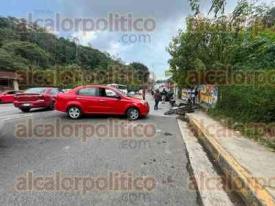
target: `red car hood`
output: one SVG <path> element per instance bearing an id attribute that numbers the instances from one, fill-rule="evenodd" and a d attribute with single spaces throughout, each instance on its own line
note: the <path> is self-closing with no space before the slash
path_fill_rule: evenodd
<path id="1" fill-rule="evenodd" d="M 127 99 L 133 101 L 137 103 L 142 103 L 140 102 L 145 101 L 141 99 L 136 97 L 124 97 Z"/>

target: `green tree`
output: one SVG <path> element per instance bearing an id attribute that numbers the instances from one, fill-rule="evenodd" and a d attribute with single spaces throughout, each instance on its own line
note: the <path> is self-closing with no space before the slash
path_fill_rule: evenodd
<path id="1" fill-rule="evenodd" d="M 142 84 L 147 83 L 148 83 L 150 72 L 149 73 L 149 68 L 143 64 L 138 62 L 134 62 L 129 65 L 129 66 L 133 68 L 135 72 L 137 80 Z"/>

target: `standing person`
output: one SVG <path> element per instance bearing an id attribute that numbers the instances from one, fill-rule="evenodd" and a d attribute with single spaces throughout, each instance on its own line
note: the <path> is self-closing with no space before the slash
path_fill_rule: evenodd
<path id="1" fill-rule="evenodd" d="M 147 88 L 143 87 L 142 94 L 143 100 L 145 100 L 146 93 L 146 89 Z"/>
<path id="2" fill-rule="evenodd" d="M 155 103 L 154 110 L 158 110 L 158 105 L 161 99 L 161 95 L 158 89 L 157 89 L 154 95 Z"/>
<path id="3" fill-rule="evenodd" d="M 164 87 L 162 93 L 161 91 L 162 104 L 165 104 L 167 93 L 167 92 Z"/>
<path id="4" fill-rule="evenodd" d="M 196 87 L 195 92 L 195 99 L 196 103 L 199 103 L 200 102 L 199 95 L 199 91 L 198 87 Z"/>
<path id="5" fill-rule="evenodd" d="M 187 90 L 187 103 L 190 104 L 192 103 L 192 90 L 193 89 L 189 88 Z"/>
<path id="6" fill-rule="evenodd" d="M 194 87 L 191 91 L 191 100 L 193 105 L 197 104 L 196 103 L 196 91 Z"/>
<path id="7" fill-rule="evenodd" d="M 175 98 L 174 93 L 171 92 L 169 98 L 169 100 L 171 107 L 174 107 L 176 103 L 176 99 Z"/>

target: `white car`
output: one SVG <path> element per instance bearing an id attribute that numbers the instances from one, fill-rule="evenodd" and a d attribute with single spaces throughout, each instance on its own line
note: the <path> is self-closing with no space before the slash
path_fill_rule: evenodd
<path id="1" fill-rule="evenodd" d="M 126 85 L 116 84 L 109 84 L 106 86 L 109 86 L 117 89 L 124 93 L 126 96 L 128 94 L 128 90 Z"/>

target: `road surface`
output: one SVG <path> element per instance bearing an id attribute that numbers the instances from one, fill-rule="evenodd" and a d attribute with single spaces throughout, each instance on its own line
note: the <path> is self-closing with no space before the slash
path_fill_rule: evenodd
<path id="1" fill-rule="evenodd" d="M 108 116 L 100 117 L 85 117 L 80 120 L 75 121 L 68 119 L 65 114 L 54 111 L 40 110 L 27 113 L 23 113 L 9 104 L 0 105 L 0 205 L 10 206 L 36 206 L 43 205 L 58 206 L 69 205 L 76 206 L 80 205 L 103 206 L 130 206 L 135 205 L 166 206 L 192 206 L 199 205 L 196 190 L 190 187 L 190 175 L 188 171 L 188 161 L 185 146 L 175 117 L 166 117 L 162 115 L 168 105 L 159 105 L 163 109 L 158 112 L 153 111 L 148 117 L 133 123 L 128 123 L 124 117 L 112 117 Z M 128 178 L 125 188 L 118 188 L 111 184 L 115 175 Z M 124 135 L 125 128 L 134 134 Z M 139 184 L 133 182 L 138 178 L 143 181 Z M 57 177 L 62 178 L 62 183 L 58 182 Z M 139 133 L 133 130 L 139 126 Z"/>

